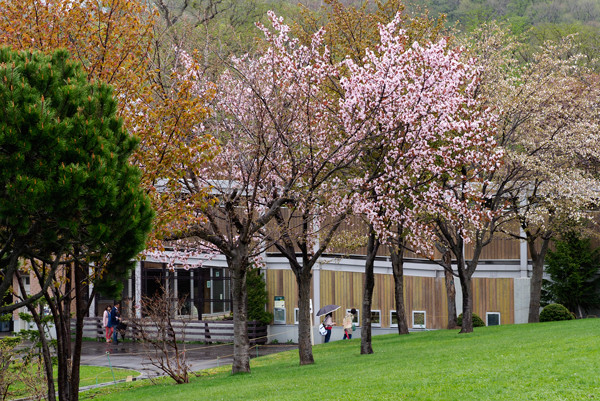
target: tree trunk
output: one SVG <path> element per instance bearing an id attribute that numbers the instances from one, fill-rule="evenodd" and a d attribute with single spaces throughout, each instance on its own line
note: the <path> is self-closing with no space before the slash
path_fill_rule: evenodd
<path id="1" fill-rule="evenodd" d="M 460 280 L 463 298 L 463 303 L 462 324 L 461 329 L 459 333 L 473 333 L 473 320 L 472 316 L 473 312 L 473 306 L 471 286 L 471 278 L 464 274 L 460 274 Z"/>
<path id="2" fill-rule="evenodd" d="M 528 321 L 530 323 L 534 323 L 539 322 L 539 318 L 541 301 L 541 294 L 543 271 L 543 263 L 540 263 L 540 261 L 532 260 L 532 271 L 530 291 L 530 299 Z"/>
<path id="3" fill-rule="evenodd" d="M 539 318 L 541 301 L 541 294 L 543 277 L 545 256 L 547 252 L 550 239 L 543 239 L 539 252 L 535 246 L 535 238 L 529 238 L 528 236 L 527 241 L 532 260 L 532 271 L 530 291 L 530 300 L 528 322 L 533 323 L 539 322 Z"/>
<path id="4" fill-rule="evenodd" d="M 361 330 L 361 354 L 373 354 L 372 343 L 371 316 L 372 301 L 374 285 L 374 262 L 380 243 L 376 236 L 376 235 L 371 225 L 367 248 L 367 252 L 365 266 L 365 279 L 363 291 L 363 296 Z"/>
<path id="5" fill-rule="evenodd" d="M 310 313 L 310 291 L 312 274 L 309 269 L 304 268 L 303 271 L 296 275 L 296 279 L 298 287 L 299 326 L 298 327 L 298 338 L 300 365 L 305 365 L 314 364 L 314 360 L 312 352 L 311 336 L 310 331 L 312 328 L 312 317 Z"/>
<path id="6" fill-rule="evenodd" d="M 54 382 L 52 359 L 49 343 L 45 335 L 43 335 L 44 331 L 44 327 L 40 316 L 36 310 L 36 304 L 28 304 L 27 307 L 33 318 L 40 334 L 41 351 L 42 355 L 41 362 L 43 363 L 46 376 L 47 386 L 48 392 L 47 390 L 48 401 L 56 401 L 56 388 Z"/>
<path id="7" fill-rule="evenodd" d="M 250 366 L 247 313 L 247 297 L 246 276 L 248 264 L 248 258 L 244 250 L 237 249 L 237 253 L 231 260 L 230 266 L 232 273 L 234 328 L 234 351 L 232 369 L 232 374 L 241 373 L 250 373 Z"/>
<path id="8" fill-rule="evenodd" d="M 84 318 L 88 305 L 85 298 L 85 290 L 84 281 L 88 275 L 84 270 L 84 266 L 76 262 L 75 267 L 75 277 L 74 281 L 75 289 L 75 302 L 76 316 L 75 343 L 71 360 L 70 385 L 70 401 L 77 401 L 79 393 L 80 373 L 80 366 L 83 332 L 83 324 Z"/>
<path id="9" fill-rule="evenodd" d="M 403 261 L 404 247 L 400 244 L 398 247 L 390 246 L 390 252 L 392 263 L 393 274 L 395 286 L 395 296 L 396 310 L 398 322 L 398 332 L 400 335 L 409 334 L 405 309 L 404 302 Z"/>
<path id="10" fill-rule="evenodd" d="M 451 250 L 446 250 L 443 256 L 442 262 L 444 267 L 445 285 L 446 290 L 447 294 L 447 308 L 448 316 L 447 329 L 455 329 L 457 326 L 456 292 L 454 280 L 454 275 L 452 274 L 451 259 Z"/>
<path id="11" fill-rule="evenodd" d="M 54 296 L 47 300 L 52 309 L 50 304 L 54 303 L 57 313 L 53 313 L 56 331 L 57 357 L 58 362 L 57 367 L 57 375 L 58 393 L 60 401 L 68 400 L 71 393 L 71 339 L 70 335 L 71 297 L 65 295 L 61 295 L 60 289 L 54 289 Z M 73 283 L 72 270 L 70 267 L 65 266 L 65 270 L 64 274 L 67 279 L 67 284 L 69 287 Z M 69 288 L 64 288 L 65 294 L 69 294 Z"/>

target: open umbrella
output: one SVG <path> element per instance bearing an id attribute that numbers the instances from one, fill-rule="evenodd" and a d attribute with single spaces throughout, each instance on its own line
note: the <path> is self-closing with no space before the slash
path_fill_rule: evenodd
<path id="1" fill-rule="evenodd" d="M 327 305 L 318 310 L 317 314 L 316 312 L 316 316 L 320 316 L 325 315 L 336 310 L 340 308 L 340 306 L 336 305 Z"/>

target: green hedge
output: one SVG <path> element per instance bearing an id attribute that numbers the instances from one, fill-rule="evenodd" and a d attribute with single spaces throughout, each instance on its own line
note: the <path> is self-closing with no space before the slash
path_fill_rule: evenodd
<path id="1" fill-rule="evenodd" d="M 473 313 L 473 319 L 472 317 L 473 323 L 473 327 L 485 327 L 486 325 L 485 323 L 477 314 Z M 462 326 L 462 317 L 463 317 L 462 313 L 458 316 L 457 320 L 457 324 L 458 326 Z"/>
<path id="2" fill-rule="evenodd" d="M 575 318 L 571 312 L 564 306 L 560 304 L 550 304 L 543 308 L 542 312 L 540 314 L 540 322 L 559 321 L 568 320 L 572 320 Z"/>

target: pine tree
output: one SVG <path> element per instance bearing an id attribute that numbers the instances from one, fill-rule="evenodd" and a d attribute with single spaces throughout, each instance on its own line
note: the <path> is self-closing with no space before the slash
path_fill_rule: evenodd
<path id="1" fill-rule="evenodd" d="M 259 268 L 253 268 L 248 270 L 247 276 L 248 298 L 248 320 L 255 320 L 265 324 L 270 324 L 273 318 L 273 314 L 265 310 L 265 306 L 268 300 L 268 293 L 266 289 L 266 285 L 264 280 L 264 276 L 261 272 Z"/>
<path id="2" fill-rule="evenodd" d="M 558 303 L 563 305 L 580 318 L 584 317 L 584 312 L 600 304 L 600 296 L 598 292 L 600 283 L 600 253 L 598 248 L 592 249 L 589 238 L 582 238 L 577 232 L 569 232 L 559 240 L 555 241 L 555 251 L 549 251 L 546 260 L 546 272 L 551 280 L 544 280 L 543 300 L 547 303 Z"/>
<path id="3" fill-rule="evenodd" d="M 93 297 L 88 297 L 88 283 L 93 282 L 96 290 L 115 293 L 120 289 L 114 284 L 124 277 L 133 265 L 132 259 L 144 248 L 146 235 L 151 227 L 152 212 L 148 197 L 139 187 L 139 171 L 128 162 L 137 141 L 123 129 L 121 121 L 116 118 L 116 103 L 108 86 L 100 83 L 88 83 L 80 65 L 70 60 L 67 52 L 63 50 L 47 55 L 35 52 L 16 52 L 4 47 L 0 51 L 0 206 L 0 293 L 4 293 L 22 273 L 22 260 L 27 261 L 26 267 L 39 281 L 42 290 L 8 306 L 0 306 L 0 312 L 27 305 L 39 329 L 40 317 L 33 305 L 39 299 L 43 299 L 51 310 L 57 335 L 58 393 L 61 400 L 78 399 L 79 357 L 84 316 Z M 45 367 L 49 385 L 48 399 L 55 399 L 51 357 L 48 344 L 44 344 Z M 73 311 L 76 318 L 75 348 L 71 343 L 70 319 Z"/>

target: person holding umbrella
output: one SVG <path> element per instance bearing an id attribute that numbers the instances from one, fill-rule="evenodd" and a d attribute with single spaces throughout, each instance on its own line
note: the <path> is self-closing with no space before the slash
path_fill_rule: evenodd
<path id="1" fill-rule="evenodd" d="M 333 321 L 332 317 L 332 313 L 330 312 L 331 313 L 327 313 L 323 323 L 327 332 L 324 342 L 327 343 L 329 342 L 331 336 L 332 328 L 332 327 L 337 324 Z"/>
<path id="2" fill-rule="evenodd" d="M 326 330 L 325 339 L 324 343 L 328 343 L 330 339 L 332 327 L 337 324 L 333 320 L 332 316 L 332 312 L 333 312 L 341 307 L 337 305 L 327 305 L 318 310 L 316 316 L 320 316 L 325 315 L 325 320 L 324 318 L 323 325 Z"/>

